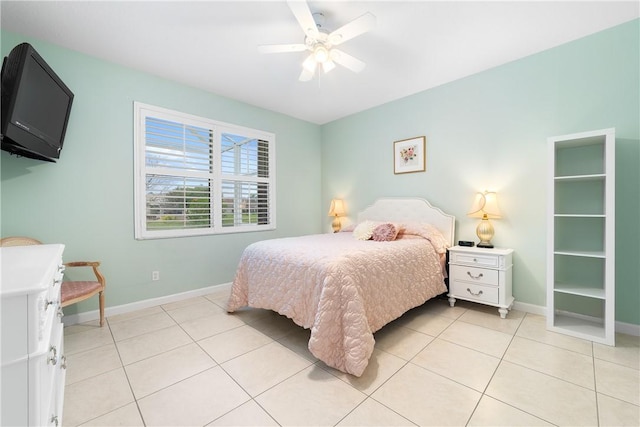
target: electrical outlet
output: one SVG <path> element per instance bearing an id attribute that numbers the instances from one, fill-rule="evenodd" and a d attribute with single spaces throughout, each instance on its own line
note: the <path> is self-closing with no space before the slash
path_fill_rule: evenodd
<path id="1" fill-rule="evenodd" d="M 160 275 L 159 271 L 153 271 L 152 274 L 152 279 L 153 281 L 157 281 L 160 280 Z"/>

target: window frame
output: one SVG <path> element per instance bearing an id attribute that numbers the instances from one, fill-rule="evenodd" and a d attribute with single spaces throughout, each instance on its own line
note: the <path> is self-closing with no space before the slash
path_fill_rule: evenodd
<path id="1" fill-rule="evenodd" d="M 135 101 L 134 106 L 134 219 L 134 235 L 136 240 L 141 240 L 250 232 L 276 230 L 276 217 L 275 134 L 168 109 Z M 198 177 L 209 177 L 211 184 L 209 191 L 210 209 L 209 225 L 205 227 L 167 229 L 147 229 L 147 175 L 159 175 L 191 178 Z M 146 160 L 146 117 L 151 117 L 204 128 L 212 131 L 212 152 L 211 167 L 208 172 L 194 172 L 190 170 L 148 166 Z M 267 224 L 251 224 L 222 226 L 223 195 L 222 190 L 222 182 L 235 181 L 245 183 L 259 183 L 267 185 Z M 222 170 L 222 158 L 221 151 L 223 134 L 238 135 L 267 142 L 268 177 L 246 176 L 239 174 L 225 174 Z"/>

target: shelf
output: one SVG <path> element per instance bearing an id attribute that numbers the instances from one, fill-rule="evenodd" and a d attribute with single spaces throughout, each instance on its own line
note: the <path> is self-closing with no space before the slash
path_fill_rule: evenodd
<path id="1" fill-rule="evenodd" d="M 555 313 L 554 323 L 551 330 L 556 330 L 577 337 L 594 341 L 605 343 L 605 329 L 603 321 L 599 319 L 588 319 L 581 316 L 574 316 L 569 313 Z"/>
<path id="2" fill-rule="evenodd" d="M 586 175 L 577 175 L 557 176 L 553 177 L 557 182 L 568 181 L 577 181 L 575 182 L 584 181 L 601 181 L 607 178 L 605 174 L 588 174 Z"/>
<path id="3" fill-rule="evenodd" d="M 555 283 L 554 288 L 554 292 L 559 292 L 572 295 L 576 295 L 583 296 L 591 298 L 603 299 L 604 300 L 606 296 L 604 289 L 592 288 L 582 286 L 573 284 L 561 283 Z"/>
<path id="4" fill-rule="evenodd" d="M 606 218 L 606 215 L 602 214 L 554 214 L 554 217 L 559 218 Z"/>
<path id="5" fill-rule="evenodd" d="M 554 253 L 556 255 L 560 255 L 580 257 L 597 258 L 606 258 L 605 252 L 601 251 L 587 251 L 559 250 L 555 250 Z"/>

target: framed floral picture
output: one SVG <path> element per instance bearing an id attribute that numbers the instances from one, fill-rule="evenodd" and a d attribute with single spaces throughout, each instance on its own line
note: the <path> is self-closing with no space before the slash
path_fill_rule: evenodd
<path id="1" fill-rule="evenodd" d="M 425 136 L 421 136 L 394 142 L 394 173 L 398 174 L 416 172 L 422 172 L 426 170 L 426 140 Z"/>

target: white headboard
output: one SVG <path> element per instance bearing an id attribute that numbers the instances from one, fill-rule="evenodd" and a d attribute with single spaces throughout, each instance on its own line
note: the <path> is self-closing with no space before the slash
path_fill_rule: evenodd
<path id="1" fill-rule="evenodd" d="M 380 198 L 373 203 L 358 214 L 358 223 L 365 220 L 399 222 L 428 222 L 437 228 L 452 246 L 454 243 L 455 219 L 453 215 L 446 214 L 440 209 L 432 206 L 427 200 L 420 198 Z"/>

